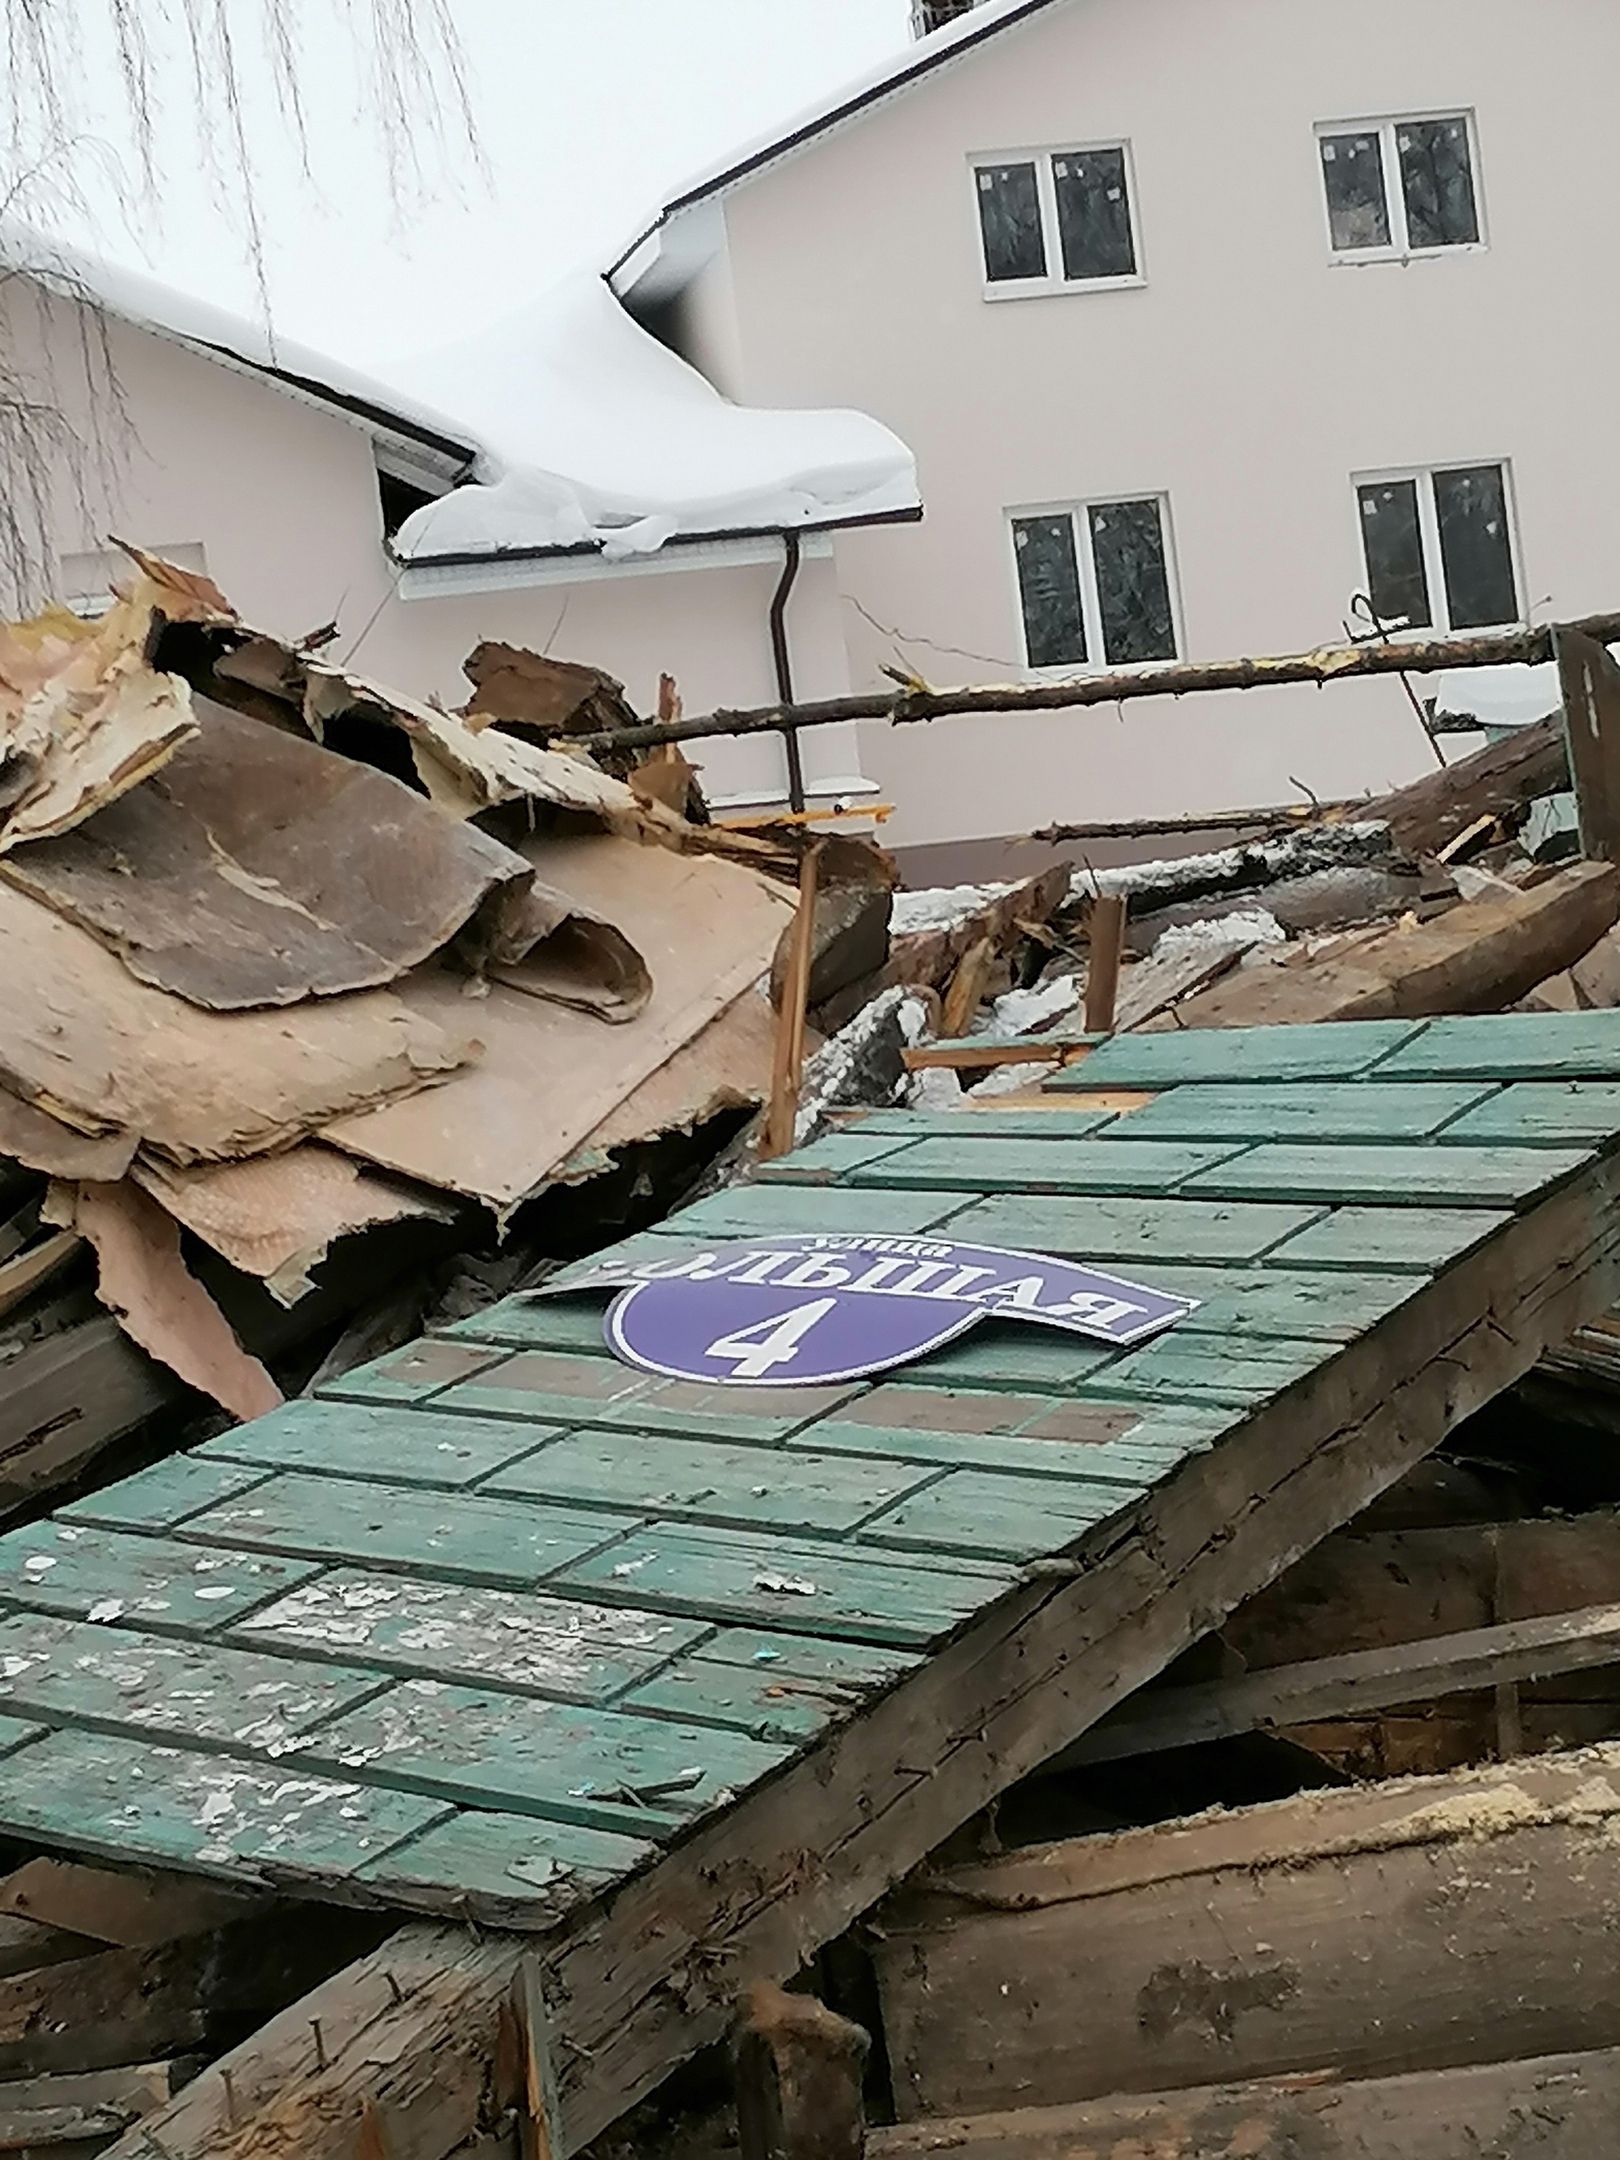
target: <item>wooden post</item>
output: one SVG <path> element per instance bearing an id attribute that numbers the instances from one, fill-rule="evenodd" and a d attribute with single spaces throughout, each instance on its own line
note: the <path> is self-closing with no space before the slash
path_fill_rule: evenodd
<path id="1" fill-rule="evenodd" d="M 564 2151 L 554 2068 L 550 2047 L 549 2026 L 537 1960 L 532 1954 L 524 1957 L 517 1973 L 516 1992 L 522 2043 L 522 2102 L 519 2115 L 519 2160 L 560 2160 Z"/>
<path id="2" fill-rule="evenodd" d="M 793 1146 L 802 1072 L 807 997 L 814 950 L 814 921 L 822 842 L 817 841 L 806 850 L 801 865 L 799 902 L 778 1016 L 771 1098 L 760 1160 L 770 1160 L 789 1152 Z"/>
<path id="3" fill-rule="evenodd" d="M 1106 1035 L 1113 1031 L 1127 919 L 1127 900 L 1121 895 L 1100 895 L 1093 901 L 1089 919 L 1090 957 L 1085 995 L 1084 1024 L 1087 1035 Z"/>
<path id="4" fill-rule="evenodd" d="M 1560 629 L 1553 636 L 1559 671 L 1569 763 L 1575 791 L 1582 851 L 1590 859 L 1620 862 L 1620 671 L 1603 645 L 1578 630 Z"/>
<path id="5" fill-rule="evenodd" d="M 870 2042 L 864 2029 L 836 2015 L 815 1999 L 762 1984 L 752 1990 L 734 2043 L 740 2160 L 863 2160 L 866 2145 L 862 2077 Z"/>

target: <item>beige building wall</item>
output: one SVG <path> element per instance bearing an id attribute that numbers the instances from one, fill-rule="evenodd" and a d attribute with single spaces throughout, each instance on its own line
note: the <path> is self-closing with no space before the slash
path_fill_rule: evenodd
<path id="1" fill-rule="evenodd" d="M 776 701 L 768 612 L 781 572 L 780 558 L 685 571 L 655 564 L 576 582 L 406 599 L 385 549 L 371 435 L 330 408 L 286 394 L 244 368 L 211 359 L 120 321 L 89 331 L 65 303 L 41 304 L 30 286 L 0 289 L 8 353 L 32 353 L 36 377 L 69 415 L 81 448 L 71 467 L 60 461 L 54 515 L 59 591 L 88 598 L 122 561 L 107 545 L 112 532 L 153 547 L 179 549 L 214 578 L 248 622 L 293 639 L 337 618 L 343 634 L 329 650 L 335 661 L 416 697 L 463 704 L 470 690 L 459 663 L 480 639 L 504 640 L 601 667 L 622 681 L 638 711 L 655 712 L 660 672 L 674 674 L 689 713 Z M 801 696 L 835 696 L 849 687 L 833 561 L 809 543 L 788 616 L 796 689 Z M 716 799 L 782 799 L 786 770 L 779 740 L 706 743 L 690 752 Z M 853 730 L 838 727 L 806 740 L 805 765 L 811 791 L 840 792 L 860 778 Z M 766 536 L 754 552 L 773 556 L 778 544 Z"/>
<path id="2" fill-rule="evenodd" d="M 922 528 L 843 535 L 837 546 L 845 629 L 859 685 L 898 650 L 931 681 L 985 681 L 1020 675 L 1022 647 L 1007 511 L 1111 495 L 1168 495 L 1186 657 L 1289 651 L 1340 639 L 1349 596 L 1365 586 L 1352 477 L 1408 465 L 1510 461 L 1516 504 L 1521 594 L 1537 620 L 1620 606 L 1620 432 L 1611 384 L 1618 288 L 1607 262 L 1617 194 L 1611 163 L 1613 85 L 1620 79 L 1620 8 L 1592 0 L 1260 0 L 1066 0 L 840 128 L 728 195 L 729 280 L 710 278 L 699 311 L 710 351 L 725 352 L 726 307 L 735 307 L 738 371 L 725 387 L 755 404 L 849 404 L 884 420 L 917 452 L 927 516 Z M 1421 771 L 1432 755 L 1397 681 L 864 733 L 863 761 L 900 810 L 887 832 L 898 845 L 1022 832 L 1054 821 L 1149 817 L 1379 789 Z M 973 155 L 1129 143 L 1144 281 L 1131 289 L 986 300 L 970 174 Z M 1475 114 L 1486 246 L 1474 252 L 1353 265 L 1330 254 L 1315 130 L 1318 123 L 1465 111 Z"/>

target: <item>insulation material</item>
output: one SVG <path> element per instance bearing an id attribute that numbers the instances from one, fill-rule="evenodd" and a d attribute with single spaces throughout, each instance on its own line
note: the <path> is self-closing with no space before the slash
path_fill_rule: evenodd
<path id="1" fill-rule="evenodd" d="M 284 1398 L 264 1365 L 244 1351 L 222 1312 L 185 1265 L 181 1255 L 179 1226 L 150 1198 L 127 1180 L 114 1184 L 54 1185 L 45 1210 L 48 1221 L 77 1230 L 95 1247 L 99 1268 L 99 1296 L 118 1318 L 125 1332 L 154 1358 L 244 1422 L 276 1409 Z"/>
<path id="2" fill-rule="evenodd" d="M 522 901 L 533 876 L 524 860 L 476 828 L 445 817 L 399 780 L 282 731 L 201 700 L 198 732 L 174 753 L 163 773 L 60 837 L 11 853 L 2 866 L 7 879 L 103 940 L 137 977 L 217 1012 L 286 1004 L 387 983 L 442 948 L 486 902 Z"/>
<path id="3" fill-rule="evenodd" d="M 611 916 L 649 962 L 652 997 L 635 1022 L 608 1032 L 593 1018 L 495 985 L 478 1010 L 485 1057 L 450 1089 L 331 1123 L 324 1136 L 345 1150 L 424 1184 L 482 1199 L 503 1213 L 537 1190 L 625 1099 L 763 975 L 793 903 L 779 888 L 742 866 L 602 836 L 532 844 L 530 856 L 579 905 Z M 414 1016 L 449 1026 L 464 1008 L 452 979 L 424 973 L 399 989 Z"/>
<path id="4" fill-rule="evenodd" d="M 413 1219 L 450 1221 L 452 1208 L 426 1194 L 409 1191 L 368 1173 L 339 1152 L 312 1142 L 278 1155 L 202 1168 L 184 1169 L 144 1156 L 134 1167 L 134 1180 L 172 1216 L 237 1269 L 263 1280 L 279 1302 L 290 1306 L 311 1289 L 310 1274 L 340 1237 L 385 1223 Z"/>
<path id="5" fill-rule="evenodd" d="M 209 1014 L 164 991 L 140 983 L 96 939 L 22 893 L 0 882 L 0 1085 L 87 1136 L 134 1135 L 180 1163 L 218 1160 L 288 1145 L 331 1118 L 417 1091 L 464 1065 L 478 1050 L 467 1007 L 451 990 L 434 1017 L 409 1008 L 389 990 L 362 991 L 340 1001 L 312 1003 L 294 1012 Z"/>

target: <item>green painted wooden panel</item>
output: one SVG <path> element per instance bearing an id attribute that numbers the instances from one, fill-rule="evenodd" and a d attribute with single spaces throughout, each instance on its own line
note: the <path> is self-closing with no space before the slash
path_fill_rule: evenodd
<path id="1" fill-rule="evenodd" d="M 677 1663 L 627 1696 L 623 1707 L 696 1724 L 713 1724 L 748 1734 L 762 1741 L 802 1745 L 816 1738 L 831 1722 L 849 1717 L 870 1698 L 871 1690 L 828 1675 L 808 1676 L 777 1667 L 751 1667 L 710 1659 L 700 1652 Z"/>
<path id="2" fill-rule="evenodd" d="M 196 1452 L 199 1459 L 245 1462 L 273 1469 L 308 1469 L 334 1476 L 440 1490 L 465 1489 L 515 1461 L 554 1435 L 559 1428 L 440 1413 L 437 1408 L 415 1410 L 360 1403 L 302 1400 L 211 1440 Z"/>
<path id="3" fill-rule="evenodd" d="M 390 1902 L 453 1910 L 492 1924 L 539 1930 L 550 1928 L 599 1889 L 633 1873 L 658 1852 L 655 1844 L 623 1834 L 527 1817 L 463 1809 L 356 1871 L 356 1880 Z"/>
<path id="4" fill-rule="evenodd" d="M 1528 1200 L 1589 1161 L 1589 1151 L 1543 1147 L 1408 1146 L 1264 1144 L 1188 1181 L 1187 1194 L 1229 1199 L 1285 1201 L 1318 1198 L 1342 1204 L 1494 1207 Z"/>
<path id="5" fill-rule="evenodd" d="M 324 1887 L 344 1882 L 359 1869 L 448 1814 L 442 1802 L 305 1773 L 284 1762 L 271 1765 L 66 1729 L 49 1735 L 8 1762 L 0 1787 L 0 1830 L 130 1866 L 156 1865 L 256 1884 L 268 1881 Z"/>
<path id="6" fill-rule="evenodd" d="M 1496 1089 L 1479 1083 L 1386 1083 L 1371 1087 L 1364 1081 L 1245 1085 L 1219 1084 L 1177 1086 L 1129 1115 L 1116 1119 L 1108 1137 L 1133 1140 L 1362 1141 L 1397 1142 L 1427 1140 L 1477 1105 L 1488 1103 Z"/>
<path id="7" fill-rule="evenodd" d="M 1147 1489 L 1145 1482 L 1133 1488 L 1002 1475 L 963 1468 L 951 1473 L 869 1524 L 860 1534 L 860 1544 L 1025 1561 L 1068 1548 L 1095 1526 L 1120 1513 Z"/>
<path id="8" fill-rule="evenodd" d="M 1444 1267 L 1513 1222 L 1512 1215 L 1485 1210 L 1342 1207 L 1265 1255 L 1264 1266 L 1278 1269 L 1411 1271 L 1425 1276 Z"/>
<path id="9" fill-rule="evenodd" d="M 903 1152 L 921 1134 L 889 1135 L 852 1131 L 830 1133 L 811 1143 L 761 1167 L 756 1175 L 764 1182 L 826 1185 L 855 1169 L 873 1165 Z"/>
<path id="10" fill-rule="evenodd" d="M 246 1551 L 206 1551 L 164 1538 L 45 1520 L 0 1537 L 0 1599 L 30 1609 L 86 1618 L 96 1611 L 109 1620 L 125 1617 L 156 1632 L 215 1633 L 245 1612 L 307 1579 L 315 1571 L 307 1564 Z"/>
<path id="11" fill-rule="evenodd" d="M 926 1386 L 1035 1388 L 1059 1394 L 1114 1355 L 1108 1347 L 1057 1329 L 986 1319 L 964 1337 L 906 1368 L 909 1377 Z"/>
<path id="12" fill-rule="evenodd" d="M 1161 1090 L 1190 1082 L 1227 1082 L 1249 1084 L 1270 1081 L 1353 1079 L 1367 1072 L 1419 1035 L 1424 1023 L 1393 1021 L 1275 1026 L 1251 1029 L 1189 1029 L 1114 1037 L 1044 1084 L 1051 1090 L 1088 1092 L 1097 1088 Z"/>
<path id="13" fill-rule="evenodd" d="M 166 1531 L 191 1514 L 248 1491 L 270 1474 L 263 1468 L 189 1454 L 173 1456 L 111 1486 L 58 1509 L 60 1520 L 132 1530 Z"/>
<path id="14" fill-rule="evenodd" d="M 1042 1140 L 978 1138 L 967 1132 L 918 1141 L 898 1156 L 848 1172 L 845 1182 L 849 1187 L 934 1188 L 945 1186 L 995 1193 L 1160 1195 L 1172 1192 L 1199 1171 L 1210 1170 L 1238 1152 L 1238 1143 L 1192 1143 L 1144 1140 L 1126 1149 L 1106 1137 L 1058 1145 Z"/>
<path id="15" fill-rule="evenodd" d="M 0 1757 L 10 1756 L 20 1748 L 43 1736 L 49 1728 L 41 1725 L 10 1717 L 0 1717 Z"/>
<path id="16" fill-rule="evenodd" d="M 824 1387 L 773 1388 L 655 1379 L 633 1403 L 616 1405 L 595 1422 L 613 1430 L 630 1429 L 649 1435 L 688 1435 L 772 1445 L 858 1392 L 858 1383 Z"/>
<path id="17" fill-rule="evenodd" d="M 762 1234 L 831 1232 L 912 1235 L 941 1226 L 976 1197 L 971 1191 L 883 1192 L 832 1191 L 757 1183 L 739 1186 L 696 1204 L 667 1220 L 667 1233 L 684 1238 L 739 1237 Z"/>
<path id="18" fill-rule="evenodd" d="M 1620 1133 L 1620 1082 L 1570 1080 L 1520 1083 L 1493 1092 L 1482 1105 L 1461 1118 L 1440 1137 L 1445 1141 L 1490 1145 L 1603 1145 Z"/>
<path id="19" fill-rule="evenodd" d="M 543 1351 L 520 1352 L 497 1361 L 473 1379 L 452 1388 L 434 1401 L 434 1411 L 449 1414 L 468 1412 L 508 1419 L 529 1419 L 557 1430 L 602 1421 L 615 1407 L 635 1403 L 653 1384 L 650 1376 L 616 1361 L 599 1339 L 596 1355 Z"/>
<path id="20" fill-rule="evenodd" d="M 721 1628 L 694 1653 L 710 1664 L 734 1666 L 811 1680 L 835 1681 L 846 1687 L 872 1692 L 881 1690 L 922 1663 L 917 1655 L 873 1645 L 750 1629 Z"/>
<path id="21" fill-rule="evenodd" d="M 629 1432 L 579 1434 L 550 1446 L 491 1481 L 486 1490 L 501 1494 L 625 1507 L 643 1515 L 674 1516 L 836 1534 L 852 1528 L 922 1482 L 918 1470 L 805 1455 L 788 1458 L 779 1449 L 734 1447 Z"/>
<path id="22" fill-rule="evenodd" d="M 1377 1079 L 1477 1078 L 1502 1082 L 1514 1079 L 1620 1079 L 1620 1011 L 1584 1013 L 1513 1014 L 1433 1019 L 1419 1033 L 1379 1063 Z"/>
<path id="23" fill-rule="evenodd" d="M 581 1354 L 600 1354 L 604 1346 L 603 1322 L 608 1300 L 606 1294 L 600 1291 L 573 1298 L 534 1298 L 516 1294 L 483 1312 L 457 1323 L 451 1331 L 456 1337 L 505 1348 L 545 1350 Z M 637 1260 L 668 1256 L 669 1242 L 638 1237 L 613 1250 L 631 1253 Z"/>
<path id="24" fill-rule="evenodd" d="M 1088 1484 L 1111 1483 L 1126 1493 L 1167 1476 L 1189 1456 L 1203 1451 L 1239 1420 L 1232 1411 L 1180 1405 L 1169 1408 L 1139 1403 L 1074 1403 L 1070 1416 L 1059 1415 L 1065 1405 L 1023 1431 L 937 1431 L 925 1426 L 881 1426 L 832 1421 L 815 1426 L 795 1444 L 956 1468 L 972 1467 L 1050 1479 L 1076 1479 Z M 1126 1426 L 1122 1438 L 1096 1439 L 1112 1419 Z"/>
<path id="25" fill-rule="evenodd" d="M 122 1628 L 26 1613 L 0 1620 L 0 1702 L 11 1714 L 106 1731 L 150 1731 L 187 1743 L 213 1743 L 251 1753 L 277 1752 L 295 1735 L 366 1699 L 386 1684 L 382 1676 L 220 1645 L 138 1633 Z"/>
<path id="26" fill-rule="evenodd" d="M 950 1237 L 1114 1265 L 1141 1264 L 1145 1282 L 1152 1282 L 1150 1261 L 1229 1262 L 1255 1260 L 1303 1230 L 1323 1212 L 1322 1207 L 1224 1203 L 1183 1199 L 1159 1200 L 992 1197 L 981 1201 L 952 1222 Z"/>
<path id="27" fill-rule="evenodd" d="M 461 1805 L 490 1808 L 645 1836 L 671 1832 L 758 1780 L 790 1750 L 710 1727 L 700 1728 L 597 1708 L 584 1710 L 486 1691 L 419 1681 L 399 1686 L 300 1743 L 299 1756 L 335 1775 L 362 1770 L 368 1781 L 432 1795 Z"/>
<path id="28" fill-rule="evenodd" d="M 624 1517 L 458 1493 L 446 1494 L 285 1473 L 244 1497 L 189 1520 L 184 1536 L 324 1560 L 383 1566 L 426 1576 L 509 1587 L 526 1587 L 546 1578 L 625 1530 Z"/>
<path id="29" fill-rule="evenodd" d="M 487 1354 L 470 1345 L 426 1337 L 324 1384 L 317 1392 L 319 1396 L 339 1400 L 384 1403 L 410 1403 L 420 1401 L 469 1376 L 490 1360 Z"/>
<path id="30" fill-rule="evenodd" d="M 969 1109 L 932 1113 L 922 1110 L 891 1109 L 848 1113 L 845 1129 L 853 1133 L 919 1138 L 949 1135 L 967 1125 L 973 1134 L 1019 1139 L 1040 1138 L 1076 1139 L 1099 1131 L 1113 1121 L 1113 1111 L 1069 1109 L 1057 1100 L 1050 1109 Z"/>
<path id="31" fill-rule="evenodd" d="M 777 1536 L 656 1523 L 566 1571 L 569 1586 L 650 1607 L 802 1633 L 839 1635 L 901 1648 L 924 1647 L 1001 1593 L 1013 1579 L 1007 1571 L 950 1566 L 938 1569 Z"/>
<path id="32" fill-rule="evenodd" d="M 702 1623 L 628 1609 L 456 1584 L 430 1583 L 353 1569 L 337 1569 L 274 1602 L 231 1631 L 234 1639 L 404 1675 L 485 1683 L 579 1704 L 603 1703 L 703 1640 L 711 1631 Z"/>
<path id="33" fill-rule="evenodd" d="M 1351 1342 L 1419 1292 L 1423 1283 L 1409 1274 L 1333 1271 L 1285 1272 L 1279 1264 L 1227 1270 L 1155 1266 L 1152 1271 L 1158 1287 L 1202 1300 L 1194 1312 L 1176 1325 L 1175 1335 L 1284 1337 L 1338 1344 Z"/>
<path id="34" fill-rule="evenodd" d="M 1083 1383 L 1080 1399 L 1200 1404 L 1237 1410 L 1254 1408 L 1338 1356 L 1338 1345 L 1316 1341 L 1299 1342 L 1247 1336 L 1227 1341 L 1212 1335 L 1184 1334 L 1177 1331 L 1123 1354 Z"/>

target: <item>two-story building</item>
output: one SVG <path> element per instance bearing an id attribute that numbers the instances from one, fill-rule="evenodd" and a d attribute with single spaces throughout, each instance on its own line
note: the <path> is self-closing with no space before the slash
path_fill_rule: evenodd
<path id="1" fill-rule="evenodd" d="M 675 198 L 611 274 L 625 305 L 730 396 L 754 404 L 848 404 L 881 419 L 916 451 L 927 516 L 917 530 L 849 532 L 835 542 L 842 623 L 857 684 L 897 657 L 932 682 L 988 681 L 1158 660 L 1300 650 L 1373 627 L 1460 631 L 1609 609 L 1620 601 L 1620 449 L 1606 367 L 1617 309 L 1602 263 L 1616 193 L 1606 150 L 1609 86 L 1620 63 L 1620 12 L 1582 0 L 1368 0 L 1352 13 L 1315 0 L 925 0 L 920 12 L 944 22 L 884 69 Z M 914 874 L 991 870 L 1008 838 L 1056 820 L 1150 818 L 1377 790 L 1420 772 L 1433 755 L 1410 699 L 1393 680 L 863 733 L 862 762 L 898 810 L 889 832 Z"/>

